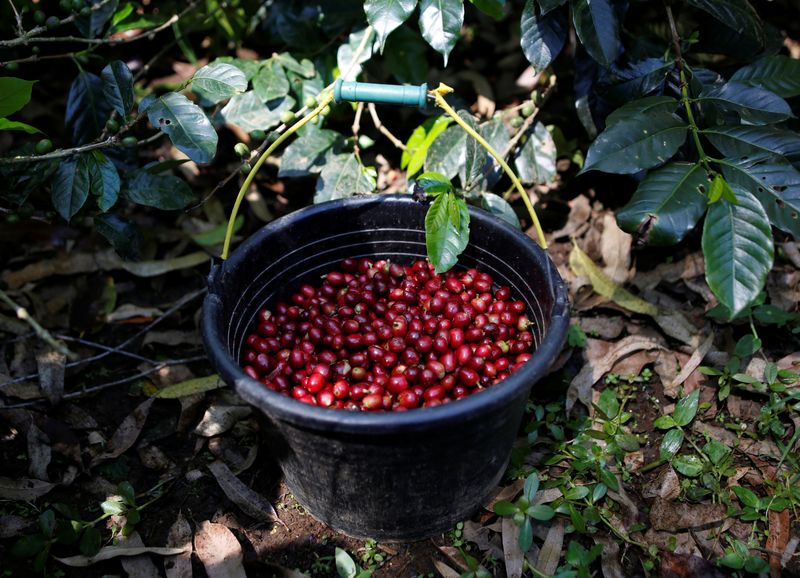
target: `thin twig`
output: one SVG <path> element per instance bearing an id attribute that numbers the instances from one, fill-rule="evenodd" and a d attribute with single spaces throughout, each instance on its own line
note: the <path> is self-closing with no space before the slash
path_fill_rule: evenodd
<path id="1" fill-rule="evenodd" d="M 30 314 L 25 308 L 18 304 L 7 295 L 4 291 L 0 289 L 0 299 L 15 311 L 17 318 L 28 323 L 38 336 L 55 350 L 68 358 L 73 360 L 78 359 L 78 356 L 63 344 L 54 338 L 50 332 L 39 324 Z"/>
<path id="2" fill-rule="evenodd" d="M 18 33 L 20 35 L 24 34 L 24 29 L 22 25 L 22 21 L 21 16 L 19 12 L 16 8 L 12 0 L 8 0 L 13 12 L 14 12 Z"/>
<path id="3" fill-rule="evenodd" d="M 98 149 L 125 146 L 122 143 L 121 135 L 130 128 L 130 125 L 120 130 L 117 134 L 101 141 L 67 149 L 61 149 L 41 155 L 31 156 L 0 157 L 0 165 L 15 164 L 29 162 L 37 162 L 68 157 L 78 154 Z M 150 144 L 165 134 L 159 131 L 147 138 L 137 142 L 136 146 Z M 134 120 L 139 120 L 139 116 Z"/>
<path id="4" fill-rule="evenodd" d="M 368 105 L 368 110 L 372 119 L 373 123 L 378 130 L 391 141 L 393 145 L 401 150 L 406 150 L 406 146 L 383 125 L 377 113 L 374 103 L 369 102 Z"/>
<path id="5" fill-rule="evenodd" d="M 137 354 L 111 347 L 92 341 L 60 334 L 55 335 L 55 337 L 60 340 L 68 342 L 78 343 L 78 344 L 108 352 L 116 353 L 116 354 L 153 365 L 157 365 L 161 362 Z"/>
<path id="6" fill-rule="evenodd" d="M 38 38 L 36 35 L 53 28 L 61 26 L 75 21 L 78 15 L 74 13 L 64 18 L 59 20 L 58 24 L 52 28 L 45 25 L 37 26 L 26 32 L 21 29 L 21 21 L 20 24 L 20 33 L 18 37 L 10 40 L 0 41 L 0 47 L 11 47 L 19 45 L 27 45 Z M 100 9 L 113 0 L 103 0 L 103 1 L 93 5 L 90 8 L 92 12 Z"/>
<path id="7" fill-rule="evenodd" d="M 354 142 L 353 147 L 355 156 L 360 160 L 360 150 L 358 142 L 358 139 L 360 128 L 361 117 L 363 113 L 364 106 L 364 102 L 359 102 L 356 108 L 355 114 L 353 122 L 351 126 L 351 130 L 354 138 Z"/>

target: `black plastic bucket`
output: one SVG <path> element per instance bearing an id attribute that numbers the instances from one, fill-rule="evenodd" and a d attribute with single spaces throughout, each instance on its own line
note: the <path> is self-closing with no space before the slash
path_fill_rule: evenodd
<path id="1" fill-rule="evenodd" d="M 404 541 L 430 537 L 469 517 L 491 493 L 505 472 L 531 387 L 545 374 L 562 347 L 568 329 L 568 309 L 565 286 L 548 256 L 530 238 L 485 211 L 471 209 L 470 242 L 458 265 L 489 272 L 499 284 L 506 284 L 527 304 L 536 346 L 532 359 L 508 379 L 477 394 L 441 406 L 396 413 L 364 413 L 328 409 L 301 403 L 272 391 L 245 375 L 238 362 L 245 336 L 254 329 L 256 313 L 306 282 L 314 283 L 346 257 L 376 257 L 408 263 L 425 256 L 424 221 L 426 206 L 405 195 L 379 195 L 334 201 L 305 208 L 268 224 L 239 247 L 227 261 L 213 267 L 203 313 L 203 331 L 207 352 L 222 378 L 268 417 L 271 430 L 268 451 L 278 459 L 287 484 L 296 498 L 314 517 L 354 537 Z"/>

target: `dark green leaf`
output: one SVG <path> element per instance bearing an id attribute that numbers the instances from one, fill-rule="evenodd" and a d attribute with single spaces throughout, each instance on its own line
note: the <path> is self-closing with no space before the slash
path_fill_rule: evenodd
<path id="1" fill-rule="evenodd" d="M 471 3 L 482 12 L 497 20 L 501 20 L 505 13 L 504 8 L 506 0 L 470 0 Z"/>
<path id="2" fill-rule="evenodd" d="M 52 538 L 56 528 L 56 524 L 55 511 L 48 509 L 40 514 L 38 520 L 40 529 L 43 535 L 47 538 Z"/>
<path id="3" fill-rule="evenodd" d="M 221 63 L 217 62 L 203 67 L 194 74 L 191 85 L 193 92 L 202 98 L 212 103 L 217 103 L 232 97 L 237 94 L 242 93 L 247 89 L 248 80 L 243 72 L 232 64 Z"/>
<path id="4" fill-rule="evenodd" d="M 379 48 L 377 39 L 374 39 L 374 32 L 366 28 L 350 33 L 348 37 L 348 41 L 340 46 L 337 51 L 337 62 L 340 72 L 341 78 L 345 80 L 355 80 L 362 70 L 362 64 L 368 61 Z M 364 39 L 364 35 L 369 32 L 372 40 L 367 40 L 366 49 L 361 52 L 357 62 L 353 63 L 354 57 L 359 47 Z"/>
<path id="5" fill-rule="evenodd" d="M 703 469 L 703 461 L 696 455 L 693 454 L 689 455 L 682 455 L 675 457 L 672 463 L 673 467 L 680 473 L 688 477 L 695 477 L 699 476 Z"/>
<path id="6" fill-rule="evenodd" d="M 546 14 L 551 11 L 567 3 L 567 0 L 537 0 L 542 14 Z"/>
<path id="7" fill-rule="evenodd" d="M 617 221 L 622 229 L 632 234 L 638 233 L 651 245 L 672 245 L 681 241 L 694 227 L 706 211 L 706 199 L 704 194 L 709 186 L 707 174 L 702 165 L 683 162 L 671 162 L 663 167 L 649 172 L 645 180 L 640 183 L 631 201 L 617 212 Z"/>
<path id="8" fill-rule="evenodd" d="M 752 556 L 747 558 L 745 562 L 744 568 L 748 573 L 760 575 L 764 575 L 769 573 L 770 569 L 769 564 L 763 559 L 756 556 Z"/>
<path id="9" fill-rule="evenodd" d="M 576 486 L 565 490 L 564 497 L 568 500 L 572 501 L 576 501 L 580 500 L 584 498 L 589 494 L 589 490 L 588 486 Z"/>
<path id="10" fill-rule="evenodd" d="M 763 288 L 768 273 L 772 267 L 774 247 L 769 221 L 763 208 L 756 198 L 744 189 L 734 186 L 738 201 L 736 205 L 726 201 L 715 203 L 709 209 L 703 229 L 702 246 L 705 262 L 707 283 L 722 304 L 728 308 L 733 316 L 737 315 L 757 297 Z"/>
<path id="11" fill-rule="evenodd" d="M 739 500 L 744 506 L 753 508 L 757 508 L 759 504 L 759 499 L 757 495 L 749 489 L 739 486 L 732 486 L 732 490 Z"/>
<path id="12" fill-rule="evenodd" d="M 403 151 L 401 161 L 401 168 L 407 169 L 407 174 L 410 176 L 415 174 L 422 168 L 425 163 L 429 148 L 438 136 L 447 128 L 451 121 L 445 114 L 434 119 L 429 119 L 424 123 L 415 129 L 406 144 L 406 149 Z"/>
<path id="13" fill-rule="evenodd" d="M 600 476 L 600 480 L 610 489 L 615 491 L 619 491 L 619 482 L 614 474 L 602 465 L 599 469 Z"/>
<path id="14" fill-rule="evenodd" d="M 166 133 L 176 147 L 197 163 L 206 163 L 211 161 L 216 153 L 218 138 L 216 131 L 202 109 L 193 103 L 183 95 L 176 93 L 168 93 L 154 99 L 147 108 L 147 112 L 150 123 L 156 128 Z"/>
<path id="15" fill-rule="evenodd" d="M 12 546 L 9 553 L 16 558 L 29 558 L 39 553 L 45 546 L 45 537 L 40 534 L 35 534 L 22 537 Z"/>
<path id="16" fill-rule="evenodd" d="M 358 194 L 371 193 L 375 187 L 375 179 L 366 173 L 358 158 L 352 153 L 332 155 L 329 154 L 317 180 L 314 198 L 315 203 L 344 198 Z"/>
<path id="17" fill-rule="evenodd" d="M 105 99 L 103 82 L 99 76 L 81 71 L 72 83 L 69 91 L 66 108 L 66 124 L 72 133 L 74 144 L 84 144 L 93 140 L 100 135 L 111 112 L 111 106 Z"/>
<path id="18" fill-rule="evenodd" d="M 129 200 L 140 205 L 150 206 L 164 210 L 178 210 L 184 208 L 194 201 L 194 195 L 191 189 L 185 181 L 173 175 L 154 175 L 142 169 L 128 175 L 122 194 Z"/>
<path id="19" fill-rule="evenodd" d="M 703 130 L 702 134 L 710 140 L 715 147 L 727 157 L 740 157 L 757 153 L 768 154 L 775 153 L 790 159 L 800 158 L 800 136 L 795 132 L 771 126 L 735 125 L 737 126 L 725 126 L 711 127 Z"/>
<path id="20" fill-rule="evenodd" d="M 782 230 L 800 238 L 800 181 L 800 172 L 780 157 L 765 155 L 756 156 L 723 163 L 723 172 L 730 185 L 738 185 L 751 193 L 759 200 L 766 211 L 772 224 Z"/>
<path id="21" fill-rule="evenodd" d="M 706 12 L 736 32 L 757 40 L 762 44 L 764 34 L 761 22 L 756 11 L 747 0 L 688 0 L 689 4 Z"/>
<path id="22" fill-rule="evenodd" d="M 30 101 L 32 88 L 36 81 L 30 81 L 14 77 L 0 77 L 0 117 L 5 117 L 21 109 Z"/>
<path id="23" fill-rule="evenodd" d="M 473 182 L 480 177 L 487 162 L 488 158 L 486 150 L 471 136 L 467 135 L 465 142 L 465 150 L 463 171 L 459 169 L 459 174 L 463 187 L 467 189 L 471 188 Z M 467 111 L 463 110 L 459 110 L 458 115 L 474 130 L 478 131 L 478 126 L 471 114 Z"/>
<path id="24" fill-rule="evenodd" d="M 800 95 L 800 60 L 781 55 L 773 55 L 765 57 L 739 69 L 732 75 L 731 80 L 741 83 L 766 89 L 784 98 L 788 98 Z"/>
<path id="25" fill-rule="evenodd" d="M 87 38 L 95 38 L 99 36 L 105 26 L 116 10 L 118 5 L 118 0 L 91 0 L 90 3 L 93 7 L 102 4 L 99 8 L 93 9 L 87 16 L 78 16 L 74 22 L 79 31 Z"/>
<path id="26" fill-rule="evenodd" d="M 131 506 L 136 506 L 135 491 L 132 485 L 129 481 L 123 481 L 118 485 L 117 490 L 118 494 L 122 497 L 125 503 Z"/>
<path id="27" fill-rule="evenodd" d="M 56 172 L 52 185 L 51 192 L 52 202 L 55 209 L 66 221 L 70 221 L 73 216 L 82 208 L 88 198 L 90 186 L 90 175 L 85 156 L 81 156 L 61 162 Z"/>
<path id="28" fill-rule="evenodd" d="M 713 464 L 718 465 L 731 453 L 731 449 L 724 444 L 712 438 L 709 441 L 704 448 L 704 452 Z"/>
<path id="29" fill-rule="evenodd" d="M 41 133 L 39 129 L 25 123 L 16 121 L 11 121 L 5 118 L 0 118 L 0 131 L 5 130 L 19 130 L 27 132 L 28 134 L 32 134 Z"/>
<path id="30" fill-rule="evenodd" d="M 739 554 L 734 552 L 731 552 L 720 558 L 717 562 L 722 566 L 724 566 L 736 570 L 740 570 L 744 568 L 745 560 L 746 559 Z"/>
<path id="31" fill-rule="evenodd" d="M 448 178 L 440 173 L 430 172 L 424 172 L 416 178 L 416 182 L 427 194 L 434 195 L 442 193 L 451 192 L 454 190 L 452 184 Z"/>
<path id="32" fill-rule="evenodd" d="M 79 535 L 78 533 L 82 528 L 81 522 L 73 520 L 68 520 L 60 519 L 57 524 L 55 536 L 55 541 L 60 544 L 71 545 L 77 542 Z"/>
<path id="33" fill-rule="evenodd" d="M 616 395 L 613 389 L 607 387 L 600 395 L 598 399 L 597 406 L 608 419 L 612 419 L 616 417 L 620 410 L 620 405 Z"/>
<path id="34" fill-rule="evenodd" d="M 592 492 L 592 502 L 596 503 L 604 497 L 606 496 L 608 488 L 604 483 L 597 483 L 594 488 Z"/>
<path id="35" fill-rule="evenodd" d="M 749 123 L 759 125 L 779 122 L 792 117 L 791 109 L 786 101 L 768 90 L 735 82 L 729 82 L 724 84 L 706 88 L 701 92 L 697 100 L 702 104 L 712 104 L 724 110 L 738 113 L 742 119 Z"/>
<path id="36" fill-rule="evenodd" d="M 376 33 L 380 46 L 380 52 L 383 53 L 386 41 L 389 35 L 409 18 L 416 6 L 418 0 L 364 0 L 364 9 L 368 23 L 372 26 Z"/>
<path id="37" fill-rule="evenodd" d="M 313 62 L 307 59 L 303 59 L 299 62 L 288 52 L 273 55 L 273 59 L 280 63 L 285 69 L 296 73 L 306 78 L 312 78 L 315 76 L 316 70 Z"/>
<path id="38" fill-rule="evenodd" d="M 592 58 L 602 65 L 608 67 L 615 61 L 621 49 L 617 17 L 612 4 L 609 0 L 572 0 L 573 21 L 578 37 Z"/>
<path id="39" fill-rule="evenodd" d="M 640 446 L 638 438 L 635 435 L 627 433 L 619 433 L 614 436 L 614 440 L 620 448 L 626 452 L 634 452 L 639 450 Z"/>
<path id="40" fill-rule="evenodd" d="M 236 125 L 248 132 L 256 130 L 267 130 L 279 124 L 281 114 L 294 108 L 295 100 L 289 96 L 277 101 L 272 101 L 264 104 L 253 90 L 234 96 L 219 113 L 225 122 Z"/>
<path id="41" fill-rule="evenodd" d="M 108 213 L 99 215 L 94 218 L 94 224 L 95 230 L 106 238 L 117 253 L 126 260 L 138 260 L 141 256 L 141 239 L 139 230 L 133 223 L 116 214 Z"/>
<path id="42" fill-rule="evenodd" d="M 134 101 L 133 78 L 130 71 L 125 63 L 119 60 L 110 62 L 102 71 L 101 74 L 103 85 L 103 92 L 105 99 L 116 111 L 122 119 L 133 109 Z"/>
<path id="43" fill-rule="evenodd" d="M 514 514 L 518 509 L 516 505 L 509 501 L 498 501 L 493 508 L 495 513 L 501 516 L 510 516 Z"/>
<path id="44" fill-rule="evenodd" d="M 459 126 L 454 125 L 443 131 L 429 146 L 425 160 L 425 171 L 438 172 L 450 178 L 456 177 L 465 162 L 467 133 Z"/>
<path id="45" fill-rule="evenodd" d="M 433 49 L 443 55 L 445 68 L 447 65 L 448 57 L 459 37 L 464 15 L 463 0 L 420 0 L 420 7 L 419 26 L 423 37 Z"/>
<path id="46" fill-rule="evenodd" d="M 300 137 L 287 147 L 281 158 L 281 164 L 278 177 L 300 177 L 319 172 L 324 164 L 325 153 L 333 147 L 340 135 L 335 131 L 319 128 L 311 123 L 304 128 Z"/>
<path id="47" fill-rule="evenodd" d="M 539 479 L 536 471 L 528 476 L 525 480 L 523 488 L 525 497 L 529 502 L 533 502 L 535 496 L 538 491 L 539 485 Z"/>
<path id="48" fill-rule="evenodd" d="M 340 578 L 356 578 L 358 570 L 355 563 L 347 552 L 341 548 L 337 547 L 335 549 L 335 561 L 337 572 Z"/>
<path id="49" fill-rule="evenodd" d="M 674 419 L 671 415 L 663 415 L 656 419 L 653 424 L 655 428 L 662 429 L 668 429 L 676 426 L 677 425 Z"/>
<path id="50" fill-rule="evenodd" d="M 100 151 L 93 151 L 86 153 L 83 157 L 89 172 L 89 187 L 92 193 L 97 199 L 98 207 L 104 212 L 110 209 L 117 201 L 120 189 L 120 179 L 116 168 L 112 162 Z"/>
<path id="51" fill-rule="evenodd" d="M 650 96 L 629 102 L 621 106 L 611 113 L 606 119 L 606 126 L 607 128 L 621 121 L 626 120 L 642 115 L 646 115 L 654 113 L 673 113 L 681 103 L 677 99 L 667 96 Z"/>
<path id="52" fill-rule="evenodd" d="M 489 192 L 483 192 L 481 195 L 481 207 L 485 210 L 504 220 L 517 228 L 521 227 L 519 219 L 511 205 L 500 196 Z"/>
<path id="53" fill-rule="evenodd" d="M 561 10 L 542 15 L 537 13 L 535 0 L 527 0 L 521 17 L 521 47 L 526 58 L 533 66 L 537 73 L 549 66 L 562 50 L 566 40 L 568 30 L 567 13 Z"/>
<path id="54" fill-rule="evenodd" d="M 445 272 L 455 265 L 459 256 L 467 246 L 469 239 L 469 213 L 465 202 L 451 193 L 445 193 L 438 196 L 428 209 L 425 220 L 427 255 L 435 267 L 437 273 Z"/>
<path id="55" fill-rule="evenodd" d="M 665 460 L 671 459 L 681 448 L 684 438 L 684 432 L 679 428 L 672 428 L 664 436 L 660 445 L 659 454 L 660 459 Z"/>
<path id="56" fill-rule="evenodd" d="M 672 157 L 685 140 L 689 127 L 676 116 L 662 111 L 644 116 L 638 116 L 618 122 L 601 133 L 589 148 L 583 172 L 594 169 L 614 173 L 631 174 L 664 163 Z"/>
<path id="57" fill-rule="evenodd" d="M 700 390 L 696 389 L 689 394 L 678 401 L 673 412 L 673 419 L 678 426 L 686 426 L 693 420 L 696 415 L 698 407 Z"/>
<path id="58" fill-rule="evenodd" d="M 86 556 L 94 556 L 100 549 L 102 542 L 102 536 L 99 530 L 92 526 L 86 528 L 79 542 L 79 548 L 81 553 Z"/>
<path id="59" fill-rule="evenodd" d="M 530 518 L 526 517 L 525 518 L 519 529 L 518 542 L 522 552 L 526 552 L 531 548 L 533 540 L 533 532 Z"/>
<path id="60" fill-rule="evenodd" d="M 262 102 L 268 102 L 277 100 L 286 97 L 290 89 L 290 85 L 288 79 L 284 70 L 280 63 L 274 60 L 270 59 L 261 68 L 258 73 L 253 79 L 253 90 Z"/>
<path id="61" fill-rule="evenodd" d="M 586 523 L 583 517 L 577 508 L 573 504 L 569 503 L 567 506 L 570 517 L 570 521 L 577 532 L 582 533 L 586 533 Z"/>
<path id="62" fill-rule="evenodd" d="M 396 81 L 403 84 L 420 84 L 426 80 L 428 73 L 428 65 L 426 55 L 428 46 L 419 33 L 406 26 L 401 26 L 392 35 L 387 42 L 384 57 L 385 65 L 394 76 Z"/>
<path id="63" fill-rule="evenodd" d="M 556 148 L 554 140 L 544 125 L 536 121 L 526 135 L 526 140 L 514 160 L 520 180 L 527 184 L 544 184 L 554 179 L 556 175 Z"/>
<path id="64" fill-rule="evenodd" d="M 640 99 L 645 96 L 664 87 L 666 78 L 675 65 L 673 60 L 666 61 L 662 58 L 649 57 L 638 61 L 631 62 L 624 66 L 615 65 L 609 70 L 607 75 L 598 84 L 598 90 L 604 98 L 619 105 Z"/>

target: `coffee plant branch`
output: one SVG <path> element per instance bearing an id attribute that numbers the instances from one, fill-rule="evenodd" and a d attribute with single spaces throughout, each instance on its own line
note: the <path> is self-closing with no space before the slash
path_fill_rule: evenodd
<path id="1" fill-rule="evenodd" d="M 375 128 L 390 140 L 395 147 L 405 151 L 406 146 L 383 125 L 377 113 L 374 103 L 368 103 L 368 110 L 372 119 Z"/>
<path id="2" fill-rule="evenodd" d="M 76 20 L 77 14 L 74 13 L 58 21 L 57 25 L 48 27 L 47 25 L 37 26 L 26 32 L 22 29 L 21 18 L 17 13 L 19 36 L 13 39 L 0 41 L 0 47 L 13 47 L 19 45 L 25 45 L 36 42 L 48 42 L 72 39 L 91 43 L 93 39 L 74 37 L 69 37 L 51 38 L 47 40 L 42 40 L 37 35 L 45 31 L 67 24 Z M 112 0 L 104 0 L 91 6 L 90 10 L 95 11 L 100 9 Z M 15 13 L 17 12 L 12 3 Z"/>
<path id="3" fill-rule="evenodd" d="M 361 125 L 360 125 L 365 103 L 359 102 L 356 109 L 353 122 L 351 126 L 351 131 L 353 135 L 353 151 L 355 155 L 361 163 L 360 154 L 360 148 L 358 142 L 358 138 Z"/>
<path id="4" fill-rule="evenodd" d="M 50 332 L 39 324 L 30 314 L 26 309 L 18 304 L 12 299 L 0 288 L 0 300 L 13 309 L 18 319 L 26 322 L 35 332 L 38 336 L 55 350 L 71 360 L 75 360 L 79 357 L 61 342 L 55 339 Z"/>
<path id="5" fill-rule="evenodd" d="M 18 32 L 19 36 L 20 35 L 24 34 L 24 29 L 22 25 L 22 21 L 21 16 L 19 12 L 16 8 L 12 0 L 8 0 L 9 4 L 11 8 L 14 13 Z"/>
<path id="6" fill-rule="evenodd" d="M 46 154 L 30 156 L 17 156 L 0 158 L 0 165 L 4 165 L 31 162 L 37 162 L 68 157 L 85 152 L 98 149 L 117 147 L 132 146 L 123 144 L 121 136 L 123 132 L 128 130 L 143 116 L 137 116 L 136 119 L 121 129 L 119 133 L 104 140 L 97 142 L 70 148 L 57 150 Z M 133 146 L 139 146 L 149 144 L 157 140 L 165 134 L 160 131 L 147 138 L 139 141 Z"/>

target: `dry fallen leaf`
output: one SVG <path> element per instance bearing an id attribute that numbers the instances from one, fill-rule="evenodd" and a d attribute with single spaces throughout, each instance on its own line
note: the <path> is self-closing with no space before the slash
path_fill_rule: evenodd
<path id="1" fill-rule="evenodd" d="M 272 505 L 268 500 L 250 488 L 235 476 L 224 462 L 218 460 L 209 464 L 208 468 L 216 479 L 226 496 L 246 514 L 257 520 L 265 522 L 273 522 L 280 521 Z"/>
<path id="2" fill-rule="evenodd" d="M 58 404 L 63 396 L 64 392 L 64 386 L 66 355 L 54 350 L 47 350 L 37 355 L 36 358 L 40 387 L 45 396 L 52 405 Z"/>
<path id="3" fill-rule="evenodd" d="M 135 408 L 133 412 L 126 417 L 121 423 L 101 453 L 93 458 L 91 464 L 93 466 L 103 461 L 117 457 L 133 446 L 141 432 L 146 420 L 154 399 L 150 398 Z"/>
<path id="4" fill-rule="evenodd" d="M 523 567 L 524 554 L 521 549 L 519 543 L 519 537 L 520 529 L 518 525 L 514 523 L 512 519 L 505 516 L 502 520 L 502 539 L 506 574 L 507 578 L 521 578 Z"/>
<path id="5" fill-rule="evenodd" d="M 728 574 L 720 570 L 712 563 L 699 556 L 671 553 L 673 552 L 665 551 L 660 554 L 661 563 L 659 576 L 662 578 L 695 578 L 699 577 L 708 578 L 725 578 Z"/>
<path id="6" fill-rule="evenodd" d="M 620 229 L 613 214 L 609 211 L 604 214 L 602 221 L 603 229 L 600 248 L 602 257 L 605 264 L 603 271 L 611 280 L 618 284 L 626 282 L 630 277 L 630 258 L 632 242 L 632 236 Z"/>
<path id="7" fill-rule="evenodd" d="M 121 565 L 129 578 L 160 578 L 160 573 L 148 554 L 144 553 L 140 555 L 125 557 L 121 560 Z M 123 547 L 136 548 L 145 548 L 139 533 L 135 531 L 126 537 L 122 536 L 118 539 L 118 543 Z"/>
<path id="8" fill-rule="evenodd" d="M 516 480 L 507 486 L 499 488 L 495 495 L 488 500 L 483 506 L 486 510 L 493 511 L 494 505 L 500 501 L 510 501 L 516 498 L 523 489 L 524 484 L 524 480 Z"/>
<path id="9" fill-rule="evenodd" d="M 90 557 L 79 555 L 63 558 L 53 557 L 58 561 L 68 566 L 75 567 L 87 567 L 99 562 L 122 556 L 136 556 L 149 553 L 164 556 L 169 556 L 181 553 L 182 549 L 176 548 L 154 547 L 136 547 L 114 546 L 105 546 L 95 555 Z"/>
<path id="10" fill-rule="evenodd" d="M 194 537 L 195 552 L 203 565 L 209 578 L 247 578 L 242 564 L 243 558 L 242 547 L 232 532 L 222 524 L 217 524 L 203 520 L 200 524 Z"/>
<path id="11" fill-rule="evenodd" d="M 671 466 L 668 465 L 662 469 L 657 478 L 649 483 L 645 484 L 642 490 L 642 497 L 649 499 L 658 497 L 664 500 L 671 501 L 677 499 L 680 494 L 680 481 L 677 474 Z"/>
<path id="12" fill-rule="evenodd" d="M 0 499 L 5 499 L 19 501 L 31 501 L 46 494 L 54 488 L 55 484 L 50 483 L 39 480 L 22 478 L 20 479 L 13 479 L 5 477 L 0 477 Z"/>
<path id="13" fill-rule="evenodd" d="M 206 411 L 201 421 L 195 429 L 195 433 L 204 437 L 210 437 L 218 435 L 228 430 L 232 427 L 239 421 L 252 413 L 252 408 L 248 406 L 230 405 L 212 404 Z"/>
<path id="14" fill-rule="evenodd" d="M 460 578 L 460 573 L 458 572 L 439 560 L 433 559 L 433 564 L 436 569 L 443 578 Z"/>
<path id="15" fill-rule="evenodd" d="M 2 515 L 0 518 L 0 539 L 5 539 L 19 536 L 25 533 L 35 524 L 35 520 L 30 520 L 20 516 L 14 515 Z"/>
<path id="16" fill-rule="evenodd" d="M 727 509 L 725 505 L 705 503 L 693 504 L 673 502 L 657 497 L 652 504 L 650 511 L 650 522 L 653 529 L 658 530 L 664 530 L 674 532 L 681 529 L 695 528 L 723 521 L 726 517 Z"/>
<path id="17" fill-rule="evenodd" d="M 29 467 L 28 472 L 31 477 L 45 481 L 49 481 L 49 477 L 47 472 L 47 468 L 51 460 L 52 452 L 49 444 L 50 440 L 36 425 L 31 424 L 26 434 L 27 440 L 27 450 L 29 462 Z"/>
<path id="18" fill-rule="evenodd" d="M 183 552 L 165 560 L 164 565 L 167 578 L 193 578 L 191 558 L 192 550 L 192 533 L 190 525 L 180 510 L 177 517 L 170 529 L 167 540 L 168 547 L 177 548 L 182 548 Z"/>
<path id="19" fill-rule="evenodd" d="M 591 536 L 596 544 L 602 544 L 603 548 L 601 554 L 601 567 L 604 578 L 626 578 L 625 574 L 620 564 L 620 549 L 618 541 L 612 539 L 608 536 L 600 534 L 596 534 Z"/>
<path id="20" fill-rule="evenodd" d="M 546 575 L 550 575 L 554 574 L 558 566 L 563 546 L 564 530 L 564 520 L 561 518 L 554 518 L 548 531 L 535 565 L 538 570 Z"/>
<path id="21" fill-rule="evenodd" d="M 175 399 L 224 387 L 225 383 L 216 374 L 214 375 L 191 379 L 167 386 L 157 392 L 156 397 L 164 399 Z"/>
<path id="22" fill-rule="evenodd" d="M 769 511 L 768 515 L 769 527 L 769 533 L 765 546 L 768 552 L 782 552 L 785 550 L 789 540 L 791 529 L 791 522 L 789 509 L 786 509 L 781 512 Z M 770 553 L 768 559 L 770 567 L 771 578 L 780 578 L 781 574 L 781 560 L 779 555 Z"/>

